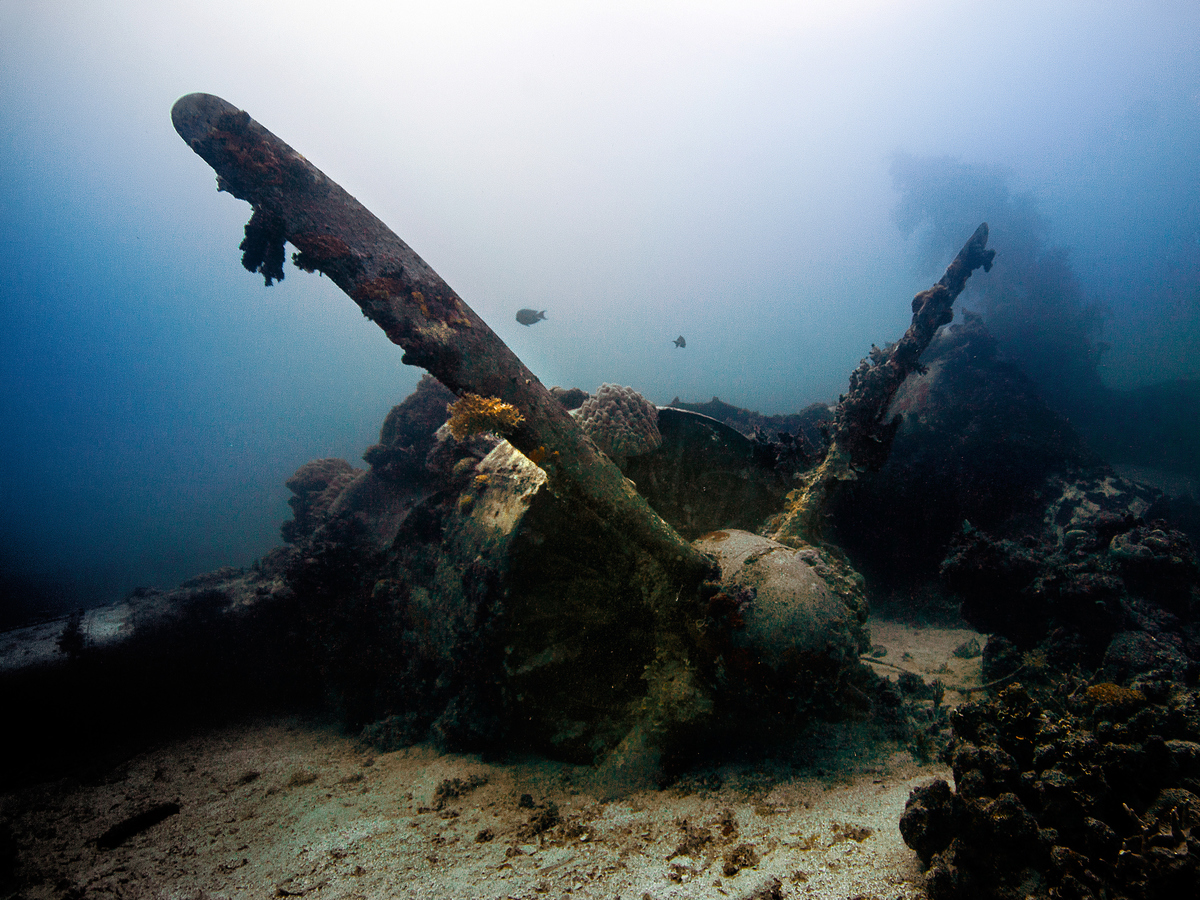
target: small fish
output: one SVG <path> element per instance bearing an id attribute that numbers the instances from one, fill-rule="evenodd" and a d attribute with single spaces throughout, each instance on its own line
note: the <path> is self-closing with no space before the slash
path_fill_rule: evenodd
<path id="1" fill-rule="evenodd" d="M 546 310 L 538 311 L 524 307 L 517 312 L 515 318 L 522 325 L 529 326 L 537 322 L 546 318 Z"/>
<path id="2" fill-rule="evenodd" d="M 672 341 L 677 348 L 686 348 L 686 339 L 681 335 Z"/>

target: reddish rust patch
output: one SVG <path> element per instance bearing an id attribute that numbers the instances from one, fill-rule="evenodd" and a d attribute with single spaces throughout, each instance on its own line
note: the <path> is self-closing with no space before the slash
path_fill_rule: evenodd
<path id="1" fill-rule="evenodd" d="M 453 325 L 470 325 L 461 302 L 453 293 L 427 296 L 419 290 L 409 292 L 410 302 L 415 305 L 426 319 L 441 321 Z M 385 276 L 369 280 L 359 285 L 350 296 L 359 303 L 368 302 L 382 302 L 403 296 L 407 286 L 399 279 Z"/>
<path id="2" fill-rule="evenodd" d="M 389 300 L 394 296 L 401 294 L 404 289 L 404 284 L 398 279 L 387 277 L 382 277 L 369 280 L 359 285 L 350 296 L 357 302 L 384 302 Z"/>
<path id="3" fill-rule="evenodd" d="M 217 169 L 220 174 L 233 175 L 239 179 L 251 178 L 261 184 L 274 185 L 283 183 L 285 179 L 284 165 L 265 137 L 254 133 L 250 126 L 251 120 L 249 115 L 243 111 L 222 115 L 217 121 L 215 126 L 203 140 L 193 142 L 195 149 L 208 160 L 208 154 L 216 155 L 225 165 Z M 230 164 L 236 170 L 236 174 L 228 171 Z"/>
<path id="4" fill-rule="evenodd" d="M 335 236 L 313 232 L 304 232 L 291 237 L 290 242 L 300 250 L 291 257 L 297 267 L 308 272 L 318 271 L 332 278 L 341 286 L 353 282 L 356 278 L 361 276 L 363 267 L 360 258 L 345 242 Z"/>
<path id="5" fill-rule="evenodd" d="M 317 262 L 321 262 L 342 257 L 353 256 L 353 251 L 345 242 L 335 236 L 310 232 L 305 232 L 289 237 L 290 242 L 308 257 Z"/>

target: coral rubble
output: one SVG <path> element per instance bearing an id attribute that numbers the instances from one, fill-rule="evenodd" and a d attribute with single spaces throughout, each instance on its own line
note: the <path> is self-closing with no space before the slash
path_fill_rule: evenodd
<path id="1" fill-rule="evenodd" d="M 1200 891 L 1200 695 L 1190 690 L 1177 692 L 1160 704 L 1150 704 L 1141 694 L 1106 683 L 1071 689 L 1067 684 L 1038 700 L 1019 684 L 1003 689 L 996 698 L 962 707 L 952 715 L 954 738 L 949 750 L 957 791 L 940 780 L 914 791 L 900 823 L 901 833 L 928 868 L 928 890 L 933 900 L 964 898 L 1150 898 L 1194 896 Z"/>

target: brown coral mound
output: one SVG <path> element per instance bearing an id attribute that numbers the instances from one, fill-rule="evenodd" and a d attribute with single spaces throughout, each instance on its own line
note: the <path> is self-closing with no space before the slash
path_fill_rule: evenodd
<path id="1" fill-rule="evenodd" d="M 657 426 L 658 413 L 656 407 L 633 388 L 605 383 L 599 388 L 596 394 L 581 405 L 575 414 L 582 428 L 599 448 L 619 465 L 628 457 L 650 452 L 661 446 L 662 438 Z"/>
<path id="2" fill-rule="evenodd" d="M 323 521 L 333 503 L 345 488 L 360 472 L 344 460 L 336 458 L 325 458 L 311 461 L 302 466 L 285 484 L 295 495 L 288 501 L 293 510 L 294 519 L 283 524 L 281 531 L 284 542 L 295 543 L 307 536 Z"/>
<path id="3" fill-rule="evenodd" d="M 928 892 L 934 900 L 954 898 L 1101 897 L 1151 898 L 1200 895 L 1200 693 L 1186 690 L 1162 705 L 1137 702 L 1134 691 L 1103 683 L 1065 695 L 1063 691 L 1036 699 L 1020 685 L 1009 686 L 994 700 L 962 706 L 953 716 L 954 739 L 950 751 L 957 793 L 942 782 L 914 791 L 899 825 L 903 837 L 928 866 Z"/>

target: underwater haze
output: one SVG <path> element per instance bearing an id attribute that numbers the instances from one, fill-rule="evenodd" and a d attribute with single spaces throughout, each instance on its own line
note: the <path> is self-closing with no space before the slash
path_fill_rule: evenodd
<path id="1" fill-rule="evenodd" d="M 0 4 L 0 343 L 2 462 L 0 466 L 0 625 L 113 599 L 138 586 L 167 586 L 222 565 L 245 566 L 279 543 L 279 525 L 290 516 L 284 482 L 306 460 L 337 455 L 359 466 L 387 411 L 411 392 L 421 374 L 328 280 L 293 268 L 272 288 L 242 268 L 238 248 L 250 207 L 216 190 L 212 170 L 175 135 L 168 113 L 179 95 L 209 91 L 244 109 L 348 190 L 411 245 L 549 386 L 631 385 L 655 402 L 721 400 L 765 413 L 795 412 L 813 401 L 834 402 L 870 345 L 897 339 L 908 323 L 912 295 L 932 283 L 979 222 L 989 220 L 997 265 L 964 296 L 1061 411 L 1092 410 L 1105 391 L 1200 376 L 1200 4 L 1189 2 L 653 2 L 112 2 L 8 0 Z M 547 310 L 545 322 L 518 324 L 518 309 Z"/>

